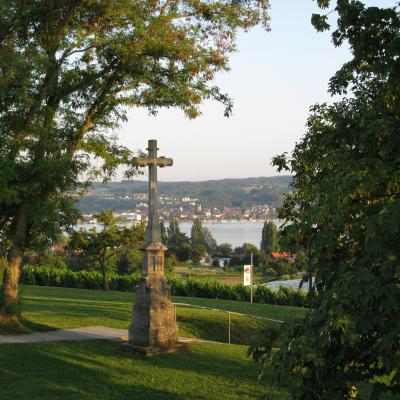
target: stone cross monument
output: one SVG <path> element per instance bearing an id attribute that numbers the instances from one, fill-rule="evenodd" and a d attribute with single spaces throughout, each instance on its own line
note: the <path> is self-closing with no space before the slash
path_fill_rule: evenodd
<path id="1" fill-rule="evenodd" d="M 148 156 L 135 158 L 136 165 L 149 168 L 149 198 L 148 221 L 145 241 L 142 249 L 143 253 L 142 276 L 140 283 L 136 287 L 136 298 L 132 313 L 133 321 L 129 329 L 129 338 L 127 346 L 133 350 L 148 355 L 156 354 L 161 351 L 174 351 L 181 347 L 177 342 L 177 330 L 175 308 L 171 301 L 171 292 L 164 275 L 164 254 L 167 249 L 165 245 L 161 243 L 161 235 L 157 207 L 157 167 L 173 166 L 173 159 L 157 156 L 157 140 L 148 140 Z"/>

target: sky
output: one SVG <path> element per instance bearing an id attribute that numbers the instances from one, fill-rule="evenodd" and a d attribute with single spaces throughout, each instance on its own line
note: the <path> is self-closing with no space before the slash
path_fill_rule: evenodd
<path id="1" fill-rule="evenodd" d="M 270 21 L 271 32 L 267 32 L 258 27 L 247 33 L 239 33 L 237 42 L 238 52 L 230 57 L 230 71 L 218 74 L 215 83 L 234 99 L 233 115 L 229 118 L 223 116 L 224 107 L 215 102 L 205 102 L 202 107 L 202 116 L 194 120 L 188 120 L 180 110 L 169 109 L 160 111 L 157 116 L 149 116 L 147 110 L 135 109 L 128 111 L 128 121 L 117 131 L 121 143 L 133 150 L 145 150 L 149 138 L 158 140 L 159 154 L 173 158 L 174 166 L 159 170 L 159 181 L 197 181 L 228 178 L 240 178 L 278 175 L 271 165 L 271 158 L 275 155 L 291 151 L 304 134 L 309 107 L 314 104 L 332 100 L 327 92 L 329 78 L 351 57 L 347 46 L 334 48 L 329 32 L 317 33 L 310 23 L 312 13 L 321 13 L 313 0 L 271 0 Z M 393 6 L 397 1 L 383 0 L 365 0 L 366 5 Z M 331 21 L 335 22 L 335 14 L 331 13 Z M 117 180 L 122 178 L 120 173 Z"/>

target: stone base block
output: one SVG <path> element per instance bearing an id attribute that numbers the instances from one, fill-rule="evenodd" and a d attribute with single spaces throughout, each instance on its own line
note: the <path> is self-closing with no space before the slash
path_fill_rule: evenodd
<path id="1" fill-rule="evenodd" d="M 165 280 L 166 279 L 154 279 L 146 278 L 141 280 L 136 289 L 136 297 L 132 315 L 133 322 L 129 328 L 129 341 L 132 345 L 144 348 L 170 348 L 174 347 L 178 339 L 178 329 L 176 323 L 176 313 L 175 308 L 170 299 L 170 289 Z"/>
<path id="2" fill-rule="evenodd" d="M 177 342 L 176 344 L 172 346 L 167 348 L 151 347 L 138 346 L 133 344 L 129 342 L 124 342 L 119 345 L 121 349 L 148 357 L 154 356 L 160 354 L 177 352 L 178 351 L 186 351 L 191 349 L 189 345 L 186 343 Z"/>

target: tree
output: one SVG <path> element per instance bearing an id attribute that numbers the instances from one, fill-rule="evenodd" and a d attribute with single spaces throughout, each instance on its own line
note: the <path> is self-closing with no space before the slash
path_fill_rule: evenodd
<path id="1" fill-rule="evenodd" d="M 131 226 L 130 228 L 126 227 L 122 228 L 121 235 L 123 239 L 121 242 L 122 247 L 117 251 L 117 266 L 118 272 L 123 274 L 141 271 L 143 255 L 142 250 L 145 237 L 146 229 L 145 223 L 140 223 L 140 224 Z"/>
<path id="2" fill-rule="evenodd" d="M 202 259 L 206 256 L 207 252 L 205 246 L 201 244 L 197 243 L 191 245 L 190 250 L 190 258 L 193 262 L 195 266 L 196 265 L 199 266 Z"/>
<path id="3" fill-rule="evenodd" d="M 75 192 L 82 188 L 79 183 L 79 176 L 111 175 L 119 164 L 130 165 L 131 152 L 119 144 L 108 132 L 126 119 L 125 109 L 132 106 L 145 107 L 153 114 L 161 107 L 179 107 L 190 119 L 199 115 L 199 106 L 204 99 L 213 99 L 224 104 L 229 115 L 232 105 L 229 97 L 210 84 L 217 72 L 228 68 L 228 54 L 234 51 L 235 34 L 238 29 L 248 29 L 260 22 L 268 26 L 267 0 L 249 2 L 242 0 L 216 3 L 166 0 L 162 3 L 145 1 L 140 3 L 127 0 L 104 1 L 72 0 L 33 1 L 28 2 L 7 1 L 2 3 L 0 15 L 0 143 L 0 235 L 6 238 L 8 245 L 8 261 L 2 287 L 0 313 L 2 322 L 18 318 L 18 282 L 23 252 L 28 243 L 37 237 L 54 240 L 54 234 L 62 232 L 65 226 L 72 223 L 67 204 L 73 202 Z M 92 158 L 104 161 L 91 165 Z M 59 217 L 51 218 L 53 212 Z"/>
<path id="4" fill-rule="evenodd" d="M 314 291 L 313 282 L 313 276 L 315 273 L 316 260 L 315 259 L 315 250 L 313 242 L 317 233 L 315 227 L 309 224 L 307 220 L 303 219 L 297 219 L 296 224 L 291 224 L 292 220 L 290 216 L 294 217 L 292 213 L 287 214 L 282 207 L 282 215 L 285 213 L 289 219 L 283 225 L 280 231 L 280 246 L 296 254 L 296 264 L 297 270 L 305 272 L 301 284 L 301 288 L 304 283 L 308 283 L 308 292 L 310 303 L 312 303 Z M 296 211 L 297 213 L 301 208 L 303 211 L 308 210 L 313 206 L 304 199 L 308 199 L 309 192 L 302 194 L 298 193 L 300 199 L 301 195 L 303 202 L 298 201 L 297 203 L 298 207 Z M 295 211 L 293 208 L 291 212 Z"/>
<path id="5" fill-rule="evenodd" d="M 115 219 L 111 210 L 107 210 L 95 215 L 99 222 L 104 225 L 101 231 L 97 232 L 95 227 L 90 231 L 81 228 L 79 231 L 74 232 L 71 236 L 69 244 L 69 249 L 75 253 L 81 255 L 92 265 L 97 264 L 99 265 L 103 278 L 103 284 L 104 290 L 109 291 L 108 275 L 110 267 L 110 262 L 115 256 L 118 249 L 121 245 L 121 233 L 116 224 Z"/>
<path id="6" fill-rule="evenodd" d="M 208 254 L 213 255 L 216 253 L 218 247 L 217 243 L 210 230 L 209 228 L 203 227 L 203 235 L 204 245 Z"/>
<path id="7" fill-rule="evenodd" d="M 167 241 L 167 232 L 164 224 L 163 221 L 160 221 L 160 226 L 161 240 L 164 245 L 166 245 Z"/>
<path id="8" fill-rule="evenodd" d="M 212 255 L 217 249 L 217 244 L 211 233 L 209 229 L 202 226 L 202 223 L 200 219 L 195 219 L 192 226 L 191 231 L 191 236 L 190 240 L 192 246 L 201 246 L 206 251 L 204 252 Z"/>
<path id="9" fill-rule="evenodd" d="M 227 258 L 231 257 L 233 253 L 233 249 L 231 244 L 227 243 L 223 243 L 219 245 L 218 244 L 217 249 L 214 255 L 217 257 Z"/>
<path id="10" fill-rule="evenodd" d="M 292 389 L 293 399 L 356 399 L 360 382 L 368 382 L 372 387 L 369 399 L 379 399 L 382 392 L 400 393 L 400 318 L 400 245 L 400 171 L 399 167 L 400 151 L 400 48 L 399 44 L 400 16 L 398 8 L 365 7 L 360 1 L 338 1 L 335 9 L 339 15 L 338 26 L 332 36 L 335 45 L 341 45 L 345 40 L 350 45 L 353 57 L 330 80 L 330 92 L 334 95 L 350 94 L 331 105 L 313 105 L 307 125 L 307 134 L 296 146 L 291 158 L 284 155 L 275 158 L 274 163 L 279 169 L 289 169 L 294 175 L 292 186 L 294 190 L 286 196 L 280 215 L 299 231 L 311 236 L 316 262 L 316 281 L 317 291 L 313 310 L 308 315 L 303 326 L 293 326 L 283 334 L 280 350 L 273 357 L 273 368 L 279 372 L 278 378 Z M 327 16 L 313 16 L 314 25 L 320 30 L 328 29 Z M 330 2 L 319 0 L 319 4 L 326 8 Z"/>
<path id="11" fill-rule="evenodd" d="M 279 249 L 279 244 L 278 231 L 276 225 L 271 221 L 265 221 L 262 232 L 262 238 L 260 246 L 260 249 L 262 253 L 268 256 Z"/>
<path id="12" fill-rule="evenodd" d="M 179 222 L 177 219 L 172 219 L 169 224 L 167 231 L 167 244 L 168 250 L 167 255 L 170 256 L 174 255 L 178 260 L 183 262 L 188 260 L 190 256 L 190 241 L 188 237 L 184 233 L 180 231 Z"/>
<path id="13" fill-rule="evenodd" d="M 109 271 L 117 268 L 124 268 L 124 272 L 131 272 L 134 266 L 133 264 L 140 265 L 141 261 L 141 254 L 139 250 L 144 240 L 145 229 L 143 224 L 129 228 L 119 228 L 111 210 L 107 210 L 95 215 L 95 216 L 103 226 L 102 230 L 97 232 L 95 228 L 89 231 L 81 229 L 72 233 L 68 246 L 69 250 L 76 256 L 83 257 L 85 261 L 94 268 L 99 267 L 103 277 L 103 286 L 105 291 L 109 290 Z M 121 261 L 123 265 L 118 265 Z"/>
<path id="14" fill-rule="evenodd" d="M 259 265 L 262 259 L 262 255 L 259 250 L 255 245 L 248 243 L 244 243 L 243 245 L 235 248 L 232 258 L 229 265 L 235 266 L 246 265 L 251 263 L 251 254 L 253 254 L 253 265 Z"/>
<path id="15" fill-rule="evenodd" d="M 195 219 L 193 222 L 191 229 L 191 234 L 190 238 L 192 246 L 193 245 L 198 244 L 205 245 L 205 241 L 203 228 L 202 223 L 200 219 Z"/>

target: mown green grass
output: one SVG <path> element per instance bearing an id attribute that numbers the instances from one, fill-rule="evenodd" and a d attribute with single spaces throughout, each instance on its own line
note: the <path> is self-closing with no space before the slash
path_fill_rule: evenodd
<path id="1" fill-rule="evenodd" d="M 117 328 L 127 329 L 131 321 L 131 313 L 134 297 L 133 293 L 117 292 L 106 292 L 78 289 L 31 286 L 23 286 L 21 292 L 21 306 L 24 322 L 32 331 L 43 331 L 47 330 L 99 325 Z M 177 318 L 180 336 L 187 337 L 193 337 L 224 342 L 228 341 L 228 313 L 209 310 L 197 309 L 177 306 Z M 284 320 L 300 320 L 306 311 L 302 308 L 255 304 L 234 301 L 203 299 L 184 297 L 174 297 L 173 301 L 188 303 L 202 306 Z M 247 344 L 253 334 L 261 332 L 267 327 L 275 323 L 243 316 L 231 315 L 231 343 Z M 9 330 L 6 332 L 3 326 L 2 333 L 15 333 Z"/>
<path id="2" fill-rule="evenodd" d="M 262 382 L 257 382 L 257 365 L 246 356 L 247 346 L 206 343 L 191 344 L 191 351 L 160 355 L 152 358 L 146 358 L 121 350 L 116 342 L 96 341 L 62 342 L 27 344 L 0 345 L 0 398 L 16 400 L 46 400 L 171 399 L 177 400 L 194 399 L 204 400 L 225 399 L 259 399 L 261 395 L 266 393 L 276 400 L 289 400 L 286 390 L 273 386 L 268 372 Z M 21 307 L 25 321 L 32 330 L 44 330 L 96 325 L 120 328 L 127 328 L 130 322 L 132 305 L 134 298 L 133 293 L 107 292 L 60 288 L 26 286 L 22 288 Z M 222 312 L 178 307 L 177 312 L 180 335 L 223 341 L 227 340 L 227 314 Z M 232 316 L 232 340 L 238 342 L 246 342 L 252 333 L 258 332 L 267 326 L 268 322 L 246 317 Z M 214 308 L 227 309 L 240 312 L 245 311 L 247 306 L 224 301 L 211 304 Z M 206 299 L 184 298 L 185 302 L 208 306 Z M 265 306 L 265 313 L 279 306 Z M 261 313 L 259 306 L 256 313 Z"/>
<path id="3" fill-rule="evenodd" d="M 270 370 L 265 371 L 262 381 L 257 381 L 257 365 L 246 356 L 247 346 L 205 343 L 193 344 L 191 351 L 162 355 L 148 359 L 121 350 L 116 342 L 103 341 L 0 345 L 0 399 L 66 400 L 151 399 L 198 400 L 229 399 L 258 399 L 265 393 L 269 399 L 286 400 L 289 396 L 285 389 L 274 387 Z M 25 321 L 32 331 L 99 325 L 127 329 L 131 319 L 131 310 L 134 299 L 133 293 L 95 291 L 63 288 L 22 286 L 21 306 Z M 223 312 L 177 307 L 177 313 L 180 335 L 220 341 L 227 341 L 227 314 Z M 288 321 L 293 320 L 300 322 L 306 311 L 300 308 L 246 303 L 233 301 L 175 297 L 174 301 L 255 315 Z M 232 315 L 232 343 L 247 343 L 252 334 L 260 332 L 272 323 L 248 317 Z M 363 399 L 370 390 L 372 385 L 360 385 Z M 382 400 L 395 399 L 387 394 Z"/>
<path id="4" fill-rule="evenodd" d="M 272 386 L 268 380 L 258 383 L 256 377 L 257 366 L 246 357 L 246 347 L 237 345 L 193 344 L 191 351 L 160 355 L 156 357 L 146 358 L 121 350 L 116 342 L 98 341 L 89 342 L 65 342 L 34 344 L 1 345 L 0 358 L 0 375 L 1 399 L 23 400 L 106 400 L 151 399 L 174 400 L 259 399 L 262 394 L 267 393 L 275 400 L 289 400 L 286 391 Z"/>
<path id="5" fill-rule="evenodd" d="M 205 298 L 181 297 L 176 296 L 172 299 L 176 302 L 202 306 L 224 310 L 252 315 L 284 321 L 295 321 L 300 322 L 304 317 L 307 311 L 305 308 L 289 306 L 279 306 L 267 304 L 261 304 L 238 301 L 222 300 L 209 299 Z"/>

